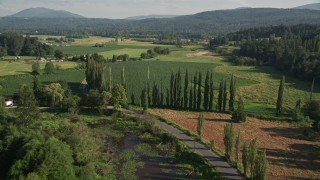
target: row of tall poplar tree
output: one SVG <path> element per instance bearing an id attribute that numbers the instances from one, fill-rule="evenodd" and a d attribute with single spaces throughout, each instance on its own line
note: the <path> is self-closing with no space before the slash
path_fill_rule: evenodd
<path id="1" fill-rule="evenodd" d="M 204 81 L 204 85 L 202 79 L 202 73 L 198 72 L 194 74 L 191 80 L 189 80 L 190 77 L 187 69 L 184 78 L 184 85 L 182 82 L 182 77 L 180 69 L 176 74 L 172 73 L 171 75 L 169 88 L 166 89 L 166 96 L 161 83 L 161 87 L 155 83 L 151 89 L 149 80 L 146 84 L 146 87 L 142 90 L 140 98 L 141 104 L 146 110 L 149 106 L 154 107 L 164 107 L 181 110 L 190 110 L 199 111 L 203 109 L 206 111 L 213 111 L 214 109 L 220 112 L 227 112 L 227 100 L 228 94 L 227 85 L 226 81 L 221 80 L 219 88 L 218 101 L 215 105 L 214 102 L 214 94 L 213 73 L 207 72 Z M 229 111 L 233 111 L 234 109 L 235 96 L 236 88 L 235 89 L 236 82 L 233 74 L 230 81 L 229 93 L 230 91 L 229 104 Z M 135 98 L 132 94 L 132 101 L 133 103 Z"/>

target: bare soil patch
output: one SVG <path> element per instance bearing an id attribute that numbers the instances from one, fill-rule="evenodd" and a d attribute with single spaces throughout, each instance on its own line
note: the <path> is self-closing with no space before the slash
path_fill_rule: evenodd
<path id="1" fill-rule="evenodd" d="M 261 150 L 265 149 L 267 154 L 268 162 L 268 179 L 320 179 L 320 142 L 314 142 L 305 140 L 302 128 L 294 127 L 288 123 L 276 122 L 260 120 L 255 118 L 247 118 L 246 122 L 241 124 L 235 123 L 234 125 L 236 134 L 240 131 L 242 138 L 242 143 L 249 143 L 252 139 L 257 138 L 258 140 L 258 146 Z M 203 138 L 208 141 L 215 140 L 215 144 L 217 148 L 224 150 L 223 139 L 224 129 L 225 123 L 231 123 L 231 115 L 216 113 L 204 113 L 205 123 L 204 122 Z M 155 115 L 161 116 L 172 121 L 177 124 L 186 129 L 196 132 L 198 113 L 159 109 L 150 109 L 149 112 Z"/>

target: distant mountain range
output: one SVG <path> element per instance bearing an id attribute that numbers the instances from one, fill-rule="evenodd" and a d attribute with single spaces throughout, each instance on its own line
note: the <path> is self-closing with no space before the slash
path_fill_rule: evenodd
<path id="1" fill-rule="evenodd" d="M 73 13 L 67 12 L 69 11 L 55 10 L 47 8 L 40 7 L 38 8 L 31 8 L 23 10 L 15 14 L 8 16 L 11 17 L 30 18 L 84 18 L 84 17 Z"/>
<path id="2" fill-rule="evenodd" d="M 320 3 L 312 3 L 314 4 L 309 4 L 301 6 L 296 7 L 293 9 L 303 9 L 316 10 L 320 10 Z"/>
<path id="3" fill-rule="evenodd" d="M 136 20 L 124 19 L 88 18 L 78 18 L 79 16 L 64 16 L 60 17 L 56 15 L 49 16 L 29 15 L 12 16 L 0 18 L 0 32 L 11 31 L 26 33 L 61 34 L 61 35 L 70 34 L 80 34 L 87 33 L 106 36 L 115 36 L 120 32 L 126 36 L 137 37 L 143 37 L 146 35 L 177 34 L 182 37 L 210 37 L 237 31 L 243 29 L 266 26 L 288 25 L 305 24 L 320 24 L 320 11 L 304 9 L 287 9 L 265 8 L 252 8 L 244 9 L 240 9 L 220 10 L 203 12 L 195 14 L 168 18 L 160 18 Z M 34 17 L 32 18 L 24 18 L 26 17 Z M 61 14 L 65 14 L 58 11 Z"/>
<path id="4" fill-rule="evenodd" d="M 143 16 L 134 16 L 126 18 L 126 19 L 131 20 L 139 20 L 148 19 L 152 19 L 167 18 L 172 18 L 180 16 L 178 15 L 147 15 Z"/>

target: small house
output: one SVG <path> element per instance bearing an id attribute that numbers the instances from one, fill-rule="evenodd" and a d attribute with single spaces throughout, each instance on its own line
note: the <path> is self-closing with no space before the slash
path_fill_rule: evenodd
<path id="1" fill-rule="evenodd" d="M 13 99 L 5 99 L 5 106 L 9 107 L 7 106 L 13 106 Z"/>

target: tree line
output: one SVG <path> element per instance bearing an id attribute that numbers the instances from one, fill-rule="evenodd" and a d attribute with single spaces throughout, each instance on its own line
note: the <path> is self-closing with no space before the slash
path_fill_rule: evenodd
<path id="1" fill-rule="evenodd" d="M 155 84 L 154 82 L 152 87 L 150 86 L 150 82 L 146 82 L 145 88 L 142 90 L 140 98 L 140 103 L 146 110 L 148 107 L 169 108 L 180 110 L 188 110 L 199 111 L 203 110 L 208 111 L 212 111 L 216 110 L 220 112 L 224 112 L 234 111 L 235 109 L 236 82 L 233 74 L 230 81 L 230 86 L 228 90 L 226 81 L 221 80 L 217 99 L 219 100 L 215 104 L 214 92 L 215 90 L 213 78 L 213 73 L 208 71 L 205 76 L 203 82 L 202 73 L 200 72 L 193 74 L 195 75 L 190 75 L 187 69 L 184 75 L 184 83 L 183 80 L 183 76 L 180 70 L 176 73 L 172 72 L 170 77 L 169 88 L 163 90 L 162 85 Z M 136 101 L 133 94 L 131 97 L 131 103 L 135 105 L 140 105 Z M 228 111 L 227 106 L 227 101 L 229 105 L 229 111 Z"/>
<path id="2" fill-rule="evenodd" d="M 53 50 L 52 47 L 43 43 L 39 42 L 37 38 L 28 36 L 24 37 L 21 35 L 14 33 L 4 33 L 0 34 L 0 57 L 9 55 L 12 56 L 42 56 L 52 54 Z"/>
<path id="3" fill-rule="evenodd" d="M 315 78 L 318 82 L 320 80 L 320 76 L 318 72 L 320 71 L 320 29 L 320 25 L 299 25 L 295 26 L 284 26 L 266 27 L 256 28 L 239 32 L 216 38 L 210 41 L 209 47 L 212 49 L 220 45 L 232 43 L 241 49 L 233 52 L 234 57 L 231 60 L 235 62 L 236 65 L 262 65 L 273 66 L 282 71 L 286 74 L 297 77 L 303 80 L 308 80 L 310 81 Z"/>

